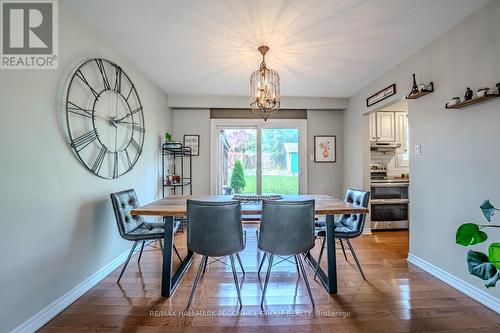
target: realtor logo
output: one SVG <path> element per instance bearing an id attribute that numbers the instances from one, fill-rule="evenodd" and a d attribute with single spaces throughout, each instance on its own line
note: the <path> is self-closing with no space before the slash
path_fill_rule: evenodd
<path id="1" fill-rule="evenodd" d="M 1 39 L 0 68 L 5 69 L 53 69 L 57 68 L 58 61 L 57 56 L 58 47 L 57 24 L 57 0 L 47 1 L 5 1 L 1 2 Z"/>

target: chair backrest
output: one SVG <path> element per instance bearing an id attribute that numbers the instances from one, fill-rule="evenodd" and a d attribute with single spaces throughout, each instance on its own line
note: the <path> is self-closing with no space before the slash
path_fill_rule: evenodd
<path id="1" fill-rule="evenodd" d="M 355 237 L 361 234 L 363 230 L 366 218 L 366 213 L 360 213 L 358 214 L 344 214 L 340 216 L 338 223 L 344 227 L 350 230 L 351 235 L 349 236 Z M 345 197 L 345 201 L 352 204 L 363 207 L 368 207 L 369 202 L 370 192 L 354 189 L 347 189 Z"/>
<path id="2" fill-rule="evenodd" d="M 258 247 L 262 250 L 273 254 L 282 255 L 293 255 L 302 253 L 314 247 L 314 232 L 315 210 L 315 204 L 314 200 L 309 200 L 305 201 L 264 201 L 262 209 L 262 218 L 260 227 Z"/>
<path id="3" fill-rule="evenodd" d="M 190 250 L 196 253 L 207 256 L 216 257 L 230 255 L 239 252 L 244 249 L 243 237 L 243 233 L 240 202 L 236 201 L 220 202 L 212 202 L 192 200 L 187 200 L 187 245 Z"/>
<path id="4" fill-rule="evenodd" d="M 133 231 L 143 224 L 144 220 L 142 216 L 132 216 L 130 213 L 131 210 L 140 206 L 137 197 L 135 190 L 130 189 L 124 191 L 113 193 L 110 195 L 119 231 L 120 234 L 123 238 L 127 234 Z"/>

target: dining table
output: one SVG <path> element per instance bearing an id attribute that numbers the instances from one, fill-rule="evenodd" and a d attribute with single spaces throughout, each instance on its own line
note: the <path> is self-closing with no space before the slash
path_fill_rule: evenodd
<path id="1" fill-rule="evenodd" d="M 180 281 L 191 265 L 194 254 L 189 248 L 187 254 L 183 259 L 175 272 L 173 272 L 172 261 L 174 238 L 174 224 L 175 218 L 181 218 L 187 216 L 187 200 L 214 201 L 218 202 L 233 201 L 233 195 L 213 195 L 203 196 L 181 195 L 170 195 L 164 198 L 136 208 L 130 211 L 132 215 L 155 216 L 162 217 L 164 221 L 164 238 L 162 272 L 161 294 L 164 298 L 172 296 Z M 280 200 L 291 201 L 315 200 L 315 215 L 326 215 L 326 232 L 327 268 L 326 272 L 319 266 L 318 277 L 329 294 L 337 294 L 337 280 L 335 234 L 335 214 L 346 214 L 369 213 L 368 208 L 354 205 L 329 195 L 314 195 L 282 195 Z M 241 215 L 262 215 L 262 201 L 241 201 Z M 308 251 L 305 255 L 305 260 L 315 271 L 318 263 Z"/>

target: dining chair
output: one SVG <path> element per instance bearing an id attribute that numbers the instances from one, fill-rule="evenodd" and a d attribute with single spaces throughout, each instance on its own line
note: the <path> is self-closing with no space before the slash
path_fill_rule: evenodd
<path id="1" fill-rule="evenodd" d="M 261 301 L 261 308 L 263 309 L 264 300 L 272 269 L 274 256 L 294 256 L 300 268 L 313 308 L 314 309 L 315 305 L 303 263 L 300 255 L 308 251 L 314 247 L 315 236 L 314 232 L 315 204 L 315 200 L 308 200 L 306 201 L 264 201 L 262 205 L 262 217 L 258 242 L 258 248 L 269 255 L 269 261 Z"/>
<path id="2" fill-rule="evenodd" d="M 134 242 L 117 281 L 119 283 L 131 258 L 134 253 L 138 243 L 142 241 L 138 262 L 139 264 L 144 247 L 148 241 L 158 240 L 163 255 L 163 246 L 161 241 L 164 237 L 164 223 L 154 222 L 146 222 L 142 216 L 129 214 L 131 210 L 140 206 L 135 190 L 131 189 L 109 194 L 112 204 L 120 236 L 124 239 Z M 180 261 L 183 261 L 174 244 L 173 248 Z M 174 232 L 179 228 L 179 221 L 174 226 Z"/>
<path id="3" fill-rule="evenodd" d="M 189 250 L 202 256 L 186 309 L 191 306 L 196 289 L 201 277 L 205 270 L 207 263 L 209 257 L 217 258 L 229 256 L 234 281 L 237 292 L 239 304 L 241 310 L 242 304 L 239 284 L 234 262 L 234 257 L 236 256 L 244 273 L 243 267 L 238 253 L 244 249 L 244 244 L 241 211 L 241 205 L 239 201 L 216 202 L 212 202 L 193 200 L 187 199 L 187 245 Z"/>
<path id="4" fill-rule="evenodd" d="M 355 250 L 350 241 L 350 239 L 358 237 L 362 234 L 366 218 L 366 213 L 360 213 L 358 214 L 343 214 L 335 224 L 335 239 L 339 239 L 345 259 L 348 261 L 343 242 L 345 240 L 353 256 L 359 270 L 364 280 L 366 280 L 366 278 L 356 254 Z M 370 192 L 354 189 L 347 189 L 344 201 L 364 208 L 368 207 Z M 315 273 L 314 279 L 316 280 L 318 273 L 326 242 L 326 227 L 325 222 L 315 222 L 316 229 L 315 234 L 318 237 L 322 238 L 322 242 Z"/>

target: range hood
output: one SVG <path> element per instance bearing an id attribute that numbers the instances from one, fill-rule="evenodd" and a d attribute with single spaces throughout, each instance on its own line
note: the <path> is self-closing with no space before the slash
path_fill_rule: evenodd
<path id="1" fill-rule="evenodd" d="M 400 143 L 392 142 L 371 142 L 371 150 L 384 151 L 391 151 L 401 147 L 401 145 Z"/>

